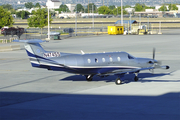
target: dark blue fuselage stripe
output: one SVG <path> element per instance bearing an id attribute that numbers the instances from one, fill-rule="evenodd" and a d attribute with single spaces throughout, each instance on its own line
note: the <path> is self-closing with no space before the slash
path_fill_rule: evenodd
<path id="1" fill-rule="evenodd" d="M 66 68 L 62 66 L 63 67 L 51 66 L 47 65 L 43 65 L 32 63 L 31 63 L 33 67 L 36 67 L 49 69 L 55 71 L 63 71 L 71 73 L 87 74 L 94 74 L 103 73 L 101 74 L 111 72 L 115 70 L 120 70 L 135 69 L 133 68 L 122 68 L 124 67 L 118 68 L 77 68 L 73 67 L 72 69 L 70 68 Z"/>
<path id="2" fill-rule="evenodd" d="M 43 59 L 49 61 L 57 63 L 55 61 L 48 59 L 45 58 L 37 55 L 33 54 L 26 50 L 27 53 L 29 57 L 33 57 Z"/>

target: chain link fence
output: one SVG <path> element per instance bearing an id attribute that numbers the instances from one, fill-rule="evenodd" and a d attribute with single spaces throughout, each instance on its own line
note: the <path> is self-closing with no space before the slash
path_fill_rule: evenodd
<path id="1" fill-rule="evenodd" d="M 73 28 L 50 28 L 50 33 L 55 32 L 61 33 L 60 34 L 60 39 L 63 39 L 75 36 L 81 36 L 94 35 L 107 34 L 107 28 L 105 27 L 91 28 L 93 27 L 84 27 L 82 28 L 75 28 L 77 29 Z M 30 28 L 26 29 L 24 34 L 19 38 L 22 39 L 46 39 L 48 36 L 48 29 L 46 28 L 41 28 L 43 29 L 37 28 Z M 53 39 L 53 37 L 50 38 Z"/>

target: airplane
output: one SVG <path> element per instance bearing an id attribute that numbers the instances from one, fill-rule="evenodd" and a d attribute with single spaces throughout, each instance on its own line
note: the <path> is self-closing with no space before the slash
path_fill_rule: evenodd
<path id="1" fill-rule="evenodd" d="M 48 70 L 57 71 L 64 71 L 70 73 L 72 73 L 85 76 L 87 81 L 92 81 L 94 75 L 95 76 L 105 77 L 107 76 L 114 75 L 118 77 L 115 81 L 115 85 L 119 85 L 123 83 L 123 79 L 126 74 L 135 74 L 134 81 L 138 81 L 138 75 L 140 71 L 145 70 L 153 70 L 157 68 L 167 69 L 171 68 L 167 65 L 161 66 L 159 61 L 155 60 L 155 49 L 153 49 L 153 58 L 141 58 L 135 57 L 126 52 L 112 52 L 96 53 L 92 53 L 86 54 L 82 51 L 81 50 L 81 54 L 63 53 L 65 52 L 48 51 L 44 50 L 40 44 L 40 43 L 44 42 L 48 42 L 46 40 L 36 39 L 28 39 L 26 40 L 14 40 L 14 42 L 24 42 L 25 44 L 25 48 L 30 60 L 32 67 L 43 68 Z"/>

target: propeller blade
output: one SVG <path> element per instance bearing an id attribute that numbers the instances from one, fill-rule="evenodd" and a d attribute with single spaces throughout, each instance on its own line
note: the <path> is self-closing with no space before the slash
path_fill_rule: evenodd
<path id="1" fill-rule="evenodd" d="M 153 48 L 153 61 L 155 58 L 155 48 Z"/>

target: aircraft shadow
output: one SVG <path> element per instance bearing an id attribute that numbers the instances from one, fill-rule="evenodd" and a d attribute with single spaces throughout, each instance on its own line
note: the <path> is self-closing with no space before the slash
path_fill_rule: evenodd
<path id="1" fill-rule="evenodd" d="M 123 120 L 152 120 L 156 119 L 161 120 L 179 120 L 180 117 L 178 104 L 180 92 L 173 93 L 171 92 L 161 95 L 156 96 L 138 95 L 99 95 L 77 94 L 53 93 L 24 92 L 0 92 L 0 107 L 0 114 L 1 112 L 0 119 L 3 120 L 32 120 L 30 119 L 37 120 L 50 120 L 48 119 L 55 120 L 119 120 L 120 118 Z"/>
<path id="2" fill-rule="evenodd" d="M 139 77 L 139 82 L 180 82 L 180 80 L 157 80 L 152 78 L 157 77 L 161 77 L 166 75 L 170 75 L 170 73 L 165 73 L 167 74 L 163 73 L 154 74 L 150 73 L 141 73 L 137 76 Z M 67 77 L 66 77 L 62 79 L 59 80 L 62 81 L 60 80 L 64 81 L 86 81 L 86 80 L 85 76 L 79 75 L 72 75 Z M 113 75 L 115 76 L 102 77 L 104 78 L 98 76 L 94 76 L 92 81 L 101 81 L 110 82 L 114 82 L 117 77 L 118 76 Z M 125 75 L 124 78 L 123 83 L 135 82 L 134 80 L 134 76 L 136 75 L 132 74 L 127 74 L 129 75 Z M 146 78 L 151 78 L 149 79 L 144 79 Z"/>

